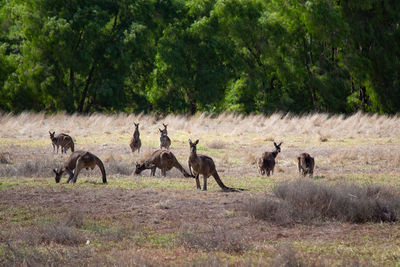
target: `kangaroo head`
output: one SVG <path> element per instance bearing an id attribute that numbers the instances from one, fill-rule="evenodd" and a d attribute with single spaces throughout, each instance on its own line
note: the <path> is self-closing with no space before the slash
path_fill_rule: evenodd
<path id="1" fill-rule="evenodd" d="M 197 148 L 196 147 L 199 142 L 199 140 L 197 140 L 194 142 L 191 141 L 191 139 L 189 139 L 190 151 L 194 153 L 196 153 Z"/>
<path id="2" fill-rule="evenodd" d="M 163 130 L 159 129 L 161 136 L 167 136 L 167 130 L 165 127 Z"/>
<path id="3" fill-rule="evenodd" d="M 279 145 L 274 142 L 274 147 L 275 145 L 276 152 L 281 152 L 281 151 L 280 147 L 283 142 L 282 141 Z"/>
<path id="4" fill-rule="evenodd" d="M 59 183 L 62 175 L 62 171 L 59 171 L 56 167 L 54 170 L 53 168 L 53 172 L 56 174 L 55 178 L 55 182 L 58 183 Z"/>
<path id="5" fill-rule="evenodd" d="M 144 169 L 145 171 L 145 164 L 143 163 L 144 164 L 140 164 L 137 162 L 136 161 L 135 166 L 136 164 L 134 174 L 136 175 L 140 174 Z"/>
<path id="6" fill-rule="evenodd" d="M 51 139 L 54 138 L 55 132 L 51 133 L 49 130 L 50 137 Z"/>
<path id="7" fill-rule="evenodd" d="M 136 129 L 140 128 L 139 127 L 139 123 L 136 124 L 134 121 L 135 130 Z"/>

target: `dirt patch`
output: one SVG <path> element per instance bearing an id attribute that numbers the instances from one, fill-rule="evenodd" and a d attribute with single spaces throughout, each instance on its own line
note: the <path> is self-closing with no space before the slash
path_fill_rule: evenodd
<path id="1" fill-rule="evenodd" d="M 287 227 L 257 220 L 237 211 L 237 207 L 247 203 L 249 198 L 254 196 L 247 192 L 235 193 L 211 192 L 202 192 L 196 191 L 190 192 L 146 189 L 140 190 L 128 190 L 98 186 L 102 188 L 91 189 L 69 188 L 65 186 L 58 188 L 20 188 L 2 191 L 0 198 L 1 207 L 28 207 L 33 208 L 38 207 L 60 214 L 76 211 L 83 213 L 89 218 L 113 221 L 123 224 L 124 221 L 132 221 L 161 233 L 178 233 L 182 227 L 206 226 L 217 227 L 223 226 L 227 231 L 232 231 L 239 235 L 245 236 L 251 242 L 307 240 L 324 240 L 345 238 L 348 233 L 354 231 L 370 231 L 368 226 L 334 223 L 326 223 L 322 225 L 298 225 Z"/>

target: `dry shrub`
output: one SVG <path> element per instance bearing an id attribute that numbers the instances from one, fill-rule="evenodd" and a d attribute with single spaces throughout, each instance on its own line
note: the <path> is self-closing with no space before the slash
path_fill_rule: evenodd
<path id="1" fill-rule="evenodd" d="M 221 226 L 207 226 L 204 225 L 200 226 L 183 226 L 180 232 L 180 238 L 184 245 L 190 248 L 194 249 L 198 249 L 206 251 L 211 251 L 218 250 L 223 251 L 229 253 L 236 253 L 240 254 L 249 249 L 248 245 L 244 243 L 244 238 L 233 231 L 229 231 L 228 229 Z"/>
<path id="2" fill-rule="evenodd" d="M 0 163 L 3 164 L 11 164 L 12 161 L 10 153 L 6 152 L 2 152 L 2 154 L 0 151 Z"/>
<path id="3" fill-rule="evenodd" d="M 134 166 L 131 164 L 126 163 L 121 161 L 116 161 L 112 162 L 104 163 L 107 174 L 108 175 L 114 175 L 118 174 L 121 175 L 128 176 L 132 174 L 134 170 Z"/>
<path id="4" fill-rule="evenodd" d="M 305 223 L 305 224 L 331 220 L 354 223 L 379 222 L 392 222 L 397 221 L 400 215 L 400 198 L 399 193 L 383 186 L 369 186 L 363 187 L 356 185 L 326 185 L 306 180 L 300 180 L 292 182 L 283 182 L 274 187 L 274 195 L 280 199 L 278 201 L 268 198 L 260 200 L 252 199 L 243 209 L 256 218 L 282 224 Z"/>
<path id="5" fill-rule="evenodd" d="M 207 144 L 208 148 L 213 149 L 225 149 L 227 146 L 228 145 L 224 142 L 218 140 L 214 140 L 216 141 L 213 141 Z"/>
<path id="6" fill-rule="evenodd" d="M 64 223 L 60 222 L 49 222 L 44 225 L 40 226 L 38 230 L 41 236 L 41 243 L 45 243 L 47 244 L 53 242 L 64 245 L 71 245 L 69 246 L 79 245 L 85 243 L 86 239 L 84 235 L 79 231 L 75 228 L 69 226 Z"/>
<path id="7" fill-rule="evenodd" d="M 257 153 L 257 152 L 252 150 L 252 151 L 247 152 L 245 156 L 245 162 L 249 164 L 253 165 L 257 164 L 258 158 L 261 157 L 261 152 L 259 156 Z"/>
<path id="8" fill-rule="evenodd" d="M 70 211 L 65 221 L 65 224 L 70 227 L 81 228 L 84 226 L 84 222 L 85 218 L 84 216 L 84 212 L 80 210 L 74 210 Z"/>
<path id="9" fill-rule="evenodd" d="M 33 248 L 29 246 L 19 246 L 15 244 L 7 243 L 5 247 L 2 247 L 2 254 L 0 257 L 0 266 L 72 266 L 101 266 L 106 264 L 95 264 L 98 263 L 104 263 L 104 260 L 100 259 L 103 256 L 97 256 L 93 250 L 89 248 L 79 247 L 79 249 L 54 249 L 50 248 L 44 249 Z"/>
<path id="10" fill-rule="evenodd" d="M 271 266 L 276 267 L 302 267 L 309 266 L 301 261 L 296 254 L 296 253 L 291 246 L 283 246 L 278 249 L 273 258 L 271 262 Z M 314 264 L 310 266 L 322 266 L 320 265 L 316 265 Z"/>
<path id="11" fill-rule="evenodd" d="M 332 264 L 327 263 L 324 259 L 307 257 L 307 261 L 313 260 L 311 263 L 307 263 L 298 256 L 296 252 L 291 245 L 285 245 L 277 248 L 273 258 L 269 266 L 278 267 L 302 267 L 309 266 L 316 267 L 331 266 Z M 365 262 L 362 264 L 358 258 L 348 257 L 343 257 L 340 266 L 351 266 L 355 267 L 362 266 L 371 266 L 371 262 Z"/>
<path id="12" fill-rule="evenodd" d="M 154 152 L 155 151 L 149 150 L 151 149 L 145 149 L 143 152 L 142 150 L 139 158 L 138 161 L 140 163 L 142 163 L 149 159 Z"/>
<path id="13" fill-rule="evenodd" d="M 34 158 L 30 160 L 20 162 L 17 164 L 8 164 L 0 168 L 0 176 L 7 177 L 47 177 L 52 174 L 52 170 L 55 166 L 53 159 L 49 157 L 40 157 L 38 158 Z"/>
<path id="14" fill-rule="evenodd" d="M 320 136 L 319 138 L 320 142 L 327 142 L 328 141 L 328 137 L 324 136 Z"/>

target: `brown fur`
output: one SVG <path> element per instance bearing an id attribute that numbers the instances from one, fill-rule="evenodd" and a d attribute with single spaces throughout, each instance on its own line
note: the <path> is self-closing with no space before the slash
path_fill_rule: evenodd
<path id="1" fill-rule="evenodd" d="M 130 142 L 130 147 L 132 151 L 133 152 L 138 151 L 138 155 L 140 153 L 141 143 L 139 129 L 139 122 L 138 124 L 134 123 L 135 127 L 135 130 Z"/>
<path id="2" fill-rule="evenodd" d="M 156 167 L 157 168 L 161 169 L 161 172 L 164 177 L 166 176 L 166 171 L 168 171 L 174 167 L 178 169 L 185 177 L 194 177 L 187 172 L 181 165 L 176 158 L 172 152 L 165 150 L 156 150 L 152 154 L 148 160 L 141 164 L 137 163 L 136 164 L 135 174 L 140 174 L 143 170 L 147 169 L 151 169 L 151 176 L 155 176 Z"/>
<path id="3" fill-rule="evenodd" d="M 216 181 L 221 188 L 225 191 L 238 191 L 228 187 L 224 185 L 219 176 L 214 163 L 213 159 L 205 155 L 198 155 L 196 151 L 196 147 L 199 141 L 199 140 L 192 142 L 189 138 L 190 151 L 190 155 L 188 160 L 189 170 L 191 175 L 193 176 L 192 169 L 195 174 L 196 184 L 197 189 L 201 189 L 200 185 L 199 176 L 202 173 L 204 182 L 203 185 L 203 190 L 206 191 L 207 189 L 207 177 L 213 176 Z"/>
<path id="4" fill-rule="evenodd" d="M 277 156 L 280 151 L 280 147 L 282 143 L 282 141 L 278 146 L 274 141 L 275 151 L 271 152 L 264 152 L 261 158 L 258 159 L 258 166 L 260 174 L 263 175 L 264 175 L 266 172 L 268 177 L 269 175 L 274 173 L 275 161 L 276 156 Z"/>
<path id="5" fill-rule="evenodd" d="M 315 164 L 314 158 L 312 157 L 307 153 L 302 153 L 297 157 L 298 163 L 299 174 L 304 176 L 305 177 L 308 173 L 309 175 L 309 177 L 312 178 Z"/>
<path id="6" fill-rule="evenodd" d="M 62 133 L 55 136 L 55 132 L 52 133 L 49 131 L 51 142 L 52 140 L 53 152 L 55 152 L 55 147 L 57 147 L 57 152 L 58 154 L 59 146 L 61 146 L 61 153 L 66 153 L 68 149 L 71 149 L 71 152 L 74 152 L 74 144 L 73 139 L 69 135 Z"/>
<path id="7" fill-rule="evenodd" d="M 171 141 L 169 137 L 168 138 L 167 125 L 163 123 L 164 128 L 163 130 L 159 129 L 160 133 L 160 149 L 164 148 L 163 147 L 168 150 L 169 150 L 170 144 L 171 146 Z"/>
<path id="8" fill-rule="evenodd" d="M 103 183 L 107 183 L 105 170 L 104 166 L 102 162 L 98 157 L 91 153 L 86 151 L 74 151 L 71 155 L 67 161 L 62 166 L 59 170 L 53 169 L 56 175 L 55 179 L 58 184 L 63 173 L 66 172 L 69 174 L 69 179 L 68 177 L 67 184 L 71 181 L 76 184 L 77 177 L 80 171 L 84 168 L 89 169 L 89 168 L 94 169 L 96 165 L 101 169 Z"/>

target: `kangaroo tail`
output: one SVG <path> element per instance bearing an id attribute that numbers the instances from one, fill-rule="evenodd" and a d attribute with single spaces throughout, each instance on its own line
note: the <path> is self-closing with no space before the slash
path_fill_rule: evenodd
<path id="1" fill-rule="evenodd" d="M 213 174 L 212 174 L 214 178 L 218 184 L 223 190 L 223 191 L 230 192 L 246 191 L 246 189 L 238 188 L 233 188 L 225 186 L 219 176 L 216 170 Z"/>
<path id="2" fill-rule="evenodd" d="M 194 178 L 194 175 L 189 174 L 181 165 L 181 163 L 180 165 L 177 161 L 176 168 L 178 168 L 184 176 L 185 177 L 190 178 Z"/>
<path id="3" fill-rule="evenodd" d="M 103 162 L 96 156 L 94 156 L 96 163 L 96 165 L 100 168 L 102 175 L 102 179 L 104 184 L 107 183 L 106 174 L 106 173 Z"/>
<path id="4" fill-rule="evenodd" d="M 220 178 L 216 170 L 213 174 L 212 174 L 214 178 L 220 187 L 224 190 L 230 190 L 234 188 L 230 188 L 224 185 L 224 184 Z"/>

